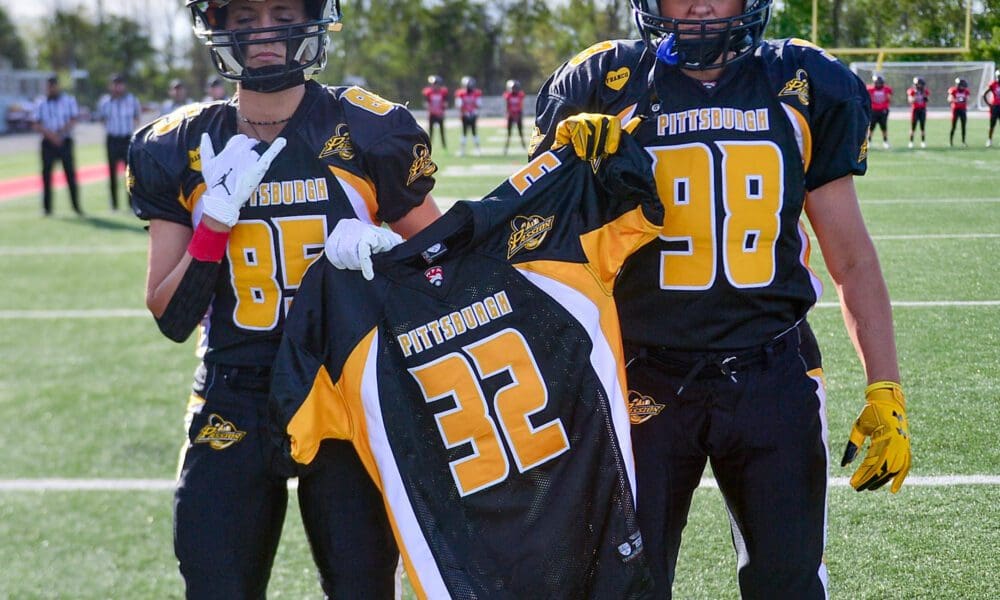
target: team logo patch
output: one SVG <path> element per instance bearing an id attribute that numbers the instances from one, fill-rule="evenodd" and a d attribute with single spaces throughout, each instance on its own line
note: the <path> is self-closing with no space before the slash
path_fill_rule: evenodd
<path id="1" fill-rule="evenodd" d="M 337 126 L 334 134 L 326 142 L 323 149 L 317 157 L 321 159 L 334 155 L 338 155 L 344 160 L 351 160 L 355 155 L 352 143 L 351 143 L 348 130 L 346 123 L 342 123 Z"/>
<path id="2" fill-rule="evenodd" d="M 617 546 L 617 550 L 623 562 L 629 562 L 641 553 L 643 549 L 643 541 L 640 532 L 636 531 L 628 537 L 627 541 L 621 543 Z"/>
<path id="3" fill-rule="evenodd" d="M 856 162 L 862 162 L 866 160 L 868 152 L 868 141 L 867 139 L 863 141 L 860 149 L 858 158 Z"/>
<path id="4" fill-rule="evenodd" d="M 195 444 L 202 443 L 208 443 L 213 450 L 222 450 L 232 445 L 241 441 L 245 436 L 247 432 L 239 430 L 232 422 L 227 421 L 215 413 L 209 415 L 208 422 L 199 432 L 194 441 Z"/>
<path id="5" fill-rule="evenodd" d="M 435 266 L 426 270 L 424 274 L 428 282 L 436 287 L 440 287 L 443 283 L 443 276 L 444 278 L 443 268 L 439 266 Z"/>
<path id="6" fill-rule="evenodd" d="M 409 174 L 406 185 L 410 185 L 422 176 L 432 176 L 438 169 L 437 165 L 432 160 L 429 148 L 423 144 L 416 144 L 413 148 L 412 153 L 415 159 L 409 170 Z"/>
<path id="7" fill-rule="evenodd" d="M 554 217 L 542 217 L 534 215 L 531 216 L 517 216 L 510 222 L 513 233 L 509 236 L 507 258 L 509 259 L 522 249 L 533 250 L 540 246 L 547 234 L 553 227 Z"/>
<path id="8" fill-rule="evenodd" d="M 797 69 L 795 78 L 788 81 L 778 95 L 781 96 L 798 96 L 800 103 L 805 106 L 809 106 L 809 96 L 808 75 L 804 69 Z"/>
<path id="9" fill-rule="evenodd" d="M 666 405 L 658 403 L 651 397 L 632 390 L 628 391 L 627 403 L 630 423 L 634 425 L 640 424 L 660 414 Z"/>
<path id="10" fill-rule="evenodd" d="M 605 80 L 605 85 L 610 88 L 616 91 L 620 91 L 630 78 L 630 69 L 626 67 L 621 67 L 623 68 L 607 73 Z"/>

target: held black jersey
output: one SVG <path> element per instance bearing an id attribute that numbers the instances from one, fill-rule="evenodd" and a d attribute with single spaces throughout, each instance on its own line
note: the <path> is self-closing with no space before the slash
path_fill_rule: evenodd
<path id="1" fill-rule="evenodd" d="M 637 343 L 686 350 L 742 349 L 765 342 L 800 320 L 821 295 L 822 285 L 809 268 L 810 241 L 800 221 L 807 192 L 843 176 L 866 172 L 869 102 L 864 83 L 828 54 L 807 42 L 795 39 L 762 43 L 754 55 L 726 69 L 711 89 L 675 69 L 657 63 L 652 79 L 649 74 L 656 61 L 640 41 L 598 43 L 561 67 L 543 86 L 538 98 L 535 152 L 548 148 L 559 120 L 579 112 L 598 112 L 622 116 L 647 115 L 634 135 L 652 157 L 654 174 L 665 210 L 664 226 L 658 239 L 628 260 L 616 288 L 624 339 Z"/>
<path id="2" fill-rule="evenodd" d="M 274 368 L 270 408 L 276 443 L 298 463 L 309 464 L 324 437 L 350 439 L 382 492 L 412 584 L 420 598 L 637 598 L 648 594 L 649 580 L 634 512 L 634 471 L 624 395 L 620 336 L 612 291 L 613 280 L 626 256 L 654 237 L 663 217 L 641 147 L 627 139 L 623 153 L 601 164 L 597 176 L 566 149 L 542 154 L 480 202 L 462 202 L 409 241 L 374 259 L 376 279 L 366 283 L 358 272 L 340 271 L 322 260 L 309 270 L 296 300 Z"/>
<path id="3" fill-rule="evenodd" d="M 240 213 L 240 220 L 231 232 L 215 294 L 203 323 L 206 360 L 241 365 L 270 365 L 279 342 L 287 308 L 308 266 L 321 254 L 326 236 L 340 218 L 356 217 L 369 222 L 394 222 L 422 202 L 432 187 L 436 165 L 431 161 L 428 138 L 406 109 L 357 87 L 331 89 L 308 81 L 303 100 L 281 134 L 288 142 Z M 202 132 L 208 132 L 218 153 L 237 129 L 234 104 L 221 102 L 186 106 L 137 131 L 130 149 L 128 186 L 139 218 L 161 219 L 191 226 L 199 222 L 205 185 L 201 172 L 199 145 Z"/>

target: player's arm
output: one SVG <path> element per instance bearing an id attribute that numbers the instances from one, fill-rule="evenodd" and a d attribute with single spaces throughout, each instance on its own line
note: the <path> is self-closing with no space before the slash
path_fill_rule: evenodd
<path id="1" fill-rule="evenodd" d="M 404 239 L 408 239 L 441 216 L 441 211 L 431 195 L 427 194 L 423 202 L 413 208 L 405 215 L 401 218 L 393 222 L 389 223 L 390 228 Z"/>
<path id="2" fill-rule="evenodd" d="M 806 207 L 806 212 L 819 242 L 827 267 L 838 293 L 844 322 L 867 376 L 866 404 L 853 427 L 841 465 L 851 462 L 867 437 L 872 439 L 866 456 L 850 482 L 858 491 L 877 489 L 891 480 L 893 493 L 898 491 L 910 468 L 911 457 L 908 422 L 900 380 L 889 297 L 875 248 L 863 220 L 851 174 L 829 182 L 810 192 Z"/>

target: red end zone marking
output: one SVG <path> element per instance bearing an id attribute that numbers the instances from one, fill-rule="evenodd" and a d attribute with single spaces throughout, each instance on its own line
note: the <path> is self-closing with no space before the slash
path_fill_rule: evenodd
<path id="1" fill-rule="evenodd" d="M 0 202 L 6 201 L 33 193 L 41 194 L 43 187 L 40 172 L 39 174 L 14 178 L 0 181 Z M 77 173 L 78 186 L 80 186 L 108 179 L 109 167 L 105 165 L 91 165 L 78 168 Z M 65 175 L 61 169 L 54 169 L 52 176 L 53 188 L 57 190 L 64 188 L 66 184 Z M 123 173 L 123 169 L 119 168 L 119 173 Z"/>

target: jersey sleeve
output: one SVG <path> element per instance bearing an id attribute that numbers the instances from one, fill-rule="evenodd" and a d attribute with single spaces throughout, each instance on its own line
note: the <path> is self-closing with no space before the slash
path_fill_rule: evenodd
<path id="1" fill-rule="evenodd" d="M 811 191 L 846 175 L 863 175 L 867 168 L 867 138 L 871 112 L 870 96 L 864 82 L 839 61 L 821 49 L 811 45 L 796 45 L 789 40 L 791 47 L 784 50 L 798 54 L 797 64 L 801 64 L 808 74 L 810 83 L 811 103 L 809 126 L 812 139 L 812 159 L 806 175 L 806 188 Z"/>
<path id="2" fill-rule="evenodd" d="M 180 199 L 182 193 L 181 182 L 182 168 L 177 165 L 176 155 L 179 151 L 187 155 L 180 141 L 180 129 L 173 129 L 158 136 L 156 127 L 165 125 L 167 116 L 140 129 L 134 136 L 129 149 L 127 187 L 136 215 L 143 220 L 161 219 L 192 227 L 191 214 Z"/>
<path id="3" fill-rule="evenodd" d="M 421 204 L 433 188 L 435 182 L 433 176 L 438 168 L 431 158 L 430 141 L 426 133 L 416 122 L 409 111 L 398 106 L 384 115 L 376 115 L 356 107 L 351 116 L 351 128 L 362 154 L 362 169 L 374 186 L 378 204 L 376 216 L 379 220 L 391 223 L 403 217 L 415 207 Z"/>
<path id="4" fill-rule="evenodd" d="M 551 148 L 556 127 L 561 120 L 581 112 L 604 112 L 620 95 L 628 93 L 635 83 L 631 76 L 641 70 L 636 67 L 642 55 L 642 41 L 605 41 L 593 45 L 559 67 L 542 86 L 536 98 L 535 131 L 528 151 L 532 158 Z"/>

